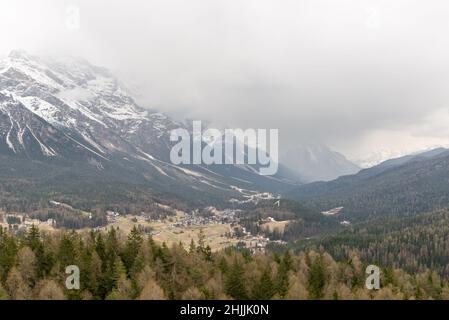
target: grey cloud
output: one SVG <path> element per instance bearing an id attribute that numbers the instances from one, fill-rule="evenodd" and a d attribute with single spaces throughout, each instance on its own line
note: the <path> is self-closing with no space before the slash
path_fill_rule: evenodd
<path id="1" fill-rule="evenodd" d="M 9 29 L 0 23 L 1 30 L 9 34 L 0 46 L 0 52 L 19 46 L 30 51 L 52 53 L 67 53 L 83 56 L 92 62 L 112 69 L 140 92 L 140 102 L 146 106 L 164 111 L 179 118 L 187 117 L 207 120 L 219 126 L 262 127 L 280 128 L 281 134 L 288 143 L 313 139 L 337 145 L 341 142 L 377 129 L 413 130 L 416 126 L 425 127 L 426 134 L 432 134 L 432 123 L 424 124 L 436 110 L 448 108 L 449 60 L 449 4 L 445 1 L 423 1 L 315 0 L 282 1 L 268 0 L 223 1 L 200 0 L 57 1 L 39 1 L 33 7 L 40 10 L 20 20 L 8 19 Z M 67 6 L 75 4 L 80 8 L 80 30 L 70 30 L 65 27 Z M 8 12 L 19 12 L 27 8 L 23 1 L 2 0 L 2 6 L 15 9 Z M 440 135 L 444 124 L 435 125 L 435 135 Z"/>

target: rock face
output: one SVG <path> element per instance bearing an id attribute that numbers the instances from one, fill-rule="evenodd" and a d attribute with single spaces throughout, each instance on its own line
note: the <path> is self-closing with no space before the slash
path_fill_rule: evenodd
<path id="1" fill-rule="evenodd" d="M 281 168 L 278 175 L 269 177 L 260 176 L 254 166 L 242 165 L 205 166 L 201 165 L 177 166 L 171 163 L 169 157 L 172 144 L 169 140 L 171 129 L 186 128 L 184 124 L 175 121 L 161 113 L 149 111 L 137 105 L 117 79 L 107 70 L 92 65 L 85 60 L 74 58 L 47 58 L 31 56 L 21 51 L 13 51 L 8 57 L 0 61 L 0 156 L 4 159 L 26 159 L 48 163 L 58 162 L 83 164 L 100 172 L 107 172 L 113 170 L 115 175 L 122 170 L 127 176 L 131 172 L 145 183 L 159 191 L 167 191 L 181 194 L 188 191 L 213 193 L 231 197 L 242 195 L 242 189 L 273 191 L 278 191 L 289 187 L 284 176 L 293 176 L 287 169 Z"/>
<path id="2" fill-rule="evenodd" d="M 292 170 L 297 172 L 304 182 L 323 181 L 329 181 L 344 175 L 355 174 L 361 169 L 358 166 L 348 160 L 341 154 L 332 150 L 325 145 L 315 144 L 303 144 L 288 150 L 281 156 L 281 162 Z"/>

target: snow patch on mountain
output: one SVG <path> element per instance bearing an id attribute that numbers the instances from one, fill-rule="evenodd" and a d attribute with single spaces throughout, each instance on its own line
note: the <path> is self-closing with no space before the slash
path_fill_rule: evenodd
<path id="1" fill-rule="evenodd" d="M 15 98 L 23 104 L 27 109 L 49 122 L 53 124 L 60 124 L 57 116 L 59 112 L 59 109 L 53 105 L 37 97 L 27 96 L 28 97 L 15 96 Z"/>
<path id="2" fill-rule="evenodd" d="M 235 194 L 241 193 L 230 187 L 230 183 L 241 186 L 268 189 L 274 185 L 287 187 L 282 180 L 275 177 L 261 177 L 255 166 L 245 165 L 228 165 L 225 170 L 212 166 L 177 166 L 172 164 L 169 157 L 172 143 L 169 138 L 172 129 L 183 128 L 188 130 L 188 126 L 173 120 L 164 114 L 140 107 L 117 79 L 105 69 L 94 66 L 82 59 L 70 57 L 36 57 L 20 51 L 16 51 L 0 61 L 0 152 L 8 155 L 12 154 L 32 159 L 36 157 L 40 160 L 50 157 L 81 161 L 100 170 L 107 170 L 107 162 L 115 169 L 134 174 L 162 187 L 171 188 L 174 180 L 183 182 L 175 185 L 181 190 L 189 188 L 201 191 L 215 189 Z"/>

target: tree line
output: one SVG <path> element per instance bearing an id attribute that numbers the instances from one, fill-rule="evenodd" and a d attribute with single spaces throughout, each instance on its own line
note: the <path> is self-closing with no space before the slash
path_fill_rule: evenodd
<path id="1" fill-rule="evenodd" d="M 295 246 L 301 250 L 321 246 L 333 256 L 338 259 L 346 259 L 351 252 L 356 252 L 362 260 L 396 268 L 402 268 L 411 273 L 423 272 L 430 269 L 445 279 L 449 279 L 449 210 L 445 209 L 411 217 L 401 218 L 382 218 L 366 223 L 355 225 L 343 232 L 320 239 L 313 245 L 300 240 Z"/>
<path id="2" fill-rule="evenodd" d="M 449 299 L 449 287 L 435 272 L 427 271 L 411 274 L 400 269 L 388 268 L 381 269 L 381 290 L 369 290 L 365 288 L 365 265 L 355 253 L 350 255 L 348 259 L 337 261 L 323 250 L 311 250 L 293 254 L 290 250 L 280 254 L 270 252 L 253 254 L 244 249 L 229 248 L 213 253 L 204 237 L 192 241 L 188 249 L 180 244 L 169 247 L 155 243 L 152 238 L 143 234 L 135 226 L 127 236 L 122 231 L 112 228 L 106 233 L 97 232 L 81 233 L 62 231 L 45 234 L 33 226 L 23 235 L 15 235 L 4 230 L 0 230 L 0 298 L 5 299 L 215 299 Z M 80 271 L 80 290 L 70 290 L 65 287 L 66 266 L 76 265 Z"/>

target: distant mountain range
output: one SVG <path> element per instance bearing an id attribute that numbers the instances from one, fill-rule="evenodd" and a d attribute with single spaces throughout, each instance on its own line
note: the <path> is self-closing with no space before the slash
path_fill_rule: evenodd
<path id="1" fill-rule="evenodd" d="M 315 144 L 301 145 L 282 152 L 278 173 L 273 176 L 261 176 L 256 165 L 175 165 L 170 162 L 169 156 L 172 145 L 169 138 L 172 129 L 182 128 L 189 129 L 189 125 L 175 121 L 162 113 L 150 111 L 138 105 L 120 82 L 108 71 L 79 58 L 50 58 L 36 57 L 21 51 L 14 51 L 0 62 L 0 208 L 15 210 L 38 206 L 50 200 L 67 199 L 87 208 L 108 203 L 144 204 L 154 198 L 177 199 L 200 206 L 215 203 L 243 203 L 251 199 L 274 197 L 278 194 L 297 200 L 313 209 L 327 211 L 336 207 L 344 207 L 339 214 L 355 220 L 381 214 L 410 214 L 449 205 L 449 154 L 445 148 L 386 161 L 372 168 L 361 170 L 342 155 L 324 146 Z"/>

